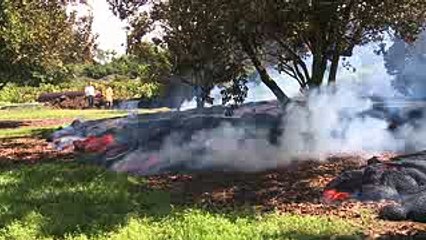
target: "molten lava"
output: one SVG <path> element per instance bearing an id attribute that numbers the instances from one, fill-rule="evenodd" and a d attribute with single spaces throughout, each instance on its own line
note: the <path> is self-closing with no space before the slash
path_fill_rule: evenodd
<path id="1" fill-rule="evenodd" d="M 335 190 L 335 189 L 332 189 L 324 191 L 323 195 L 323 199 L 327 202 L 343 201 L 349 199 L 351 195 L 349 193 L 345 192 L 340 192 Z"/>
<path id="2" fill-rule="evenodd" d="M 115 140 L 113 135 L 111 134 L 107 134 L 100 137 L 92 136 L 88 137 L 84 140 L 80 141 L 76 141 L 74 142 L 74 146 L 76 150 L 85 152 L 94 153 L 103 153 L 111 146 L 115 143 Z"/>

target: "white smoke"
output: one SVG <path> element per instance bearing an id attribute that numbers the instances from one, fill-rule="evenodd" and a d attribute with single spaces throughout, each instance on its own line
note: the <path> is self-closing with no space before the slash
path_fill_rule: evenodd
<path id="1" fill-rule="evenodd" d="M 235 127 L 228 124 L 222 124 L 220 127 L 209 130 L 203 130 L 196 133 L 192 136 L 190 141 L 181 144 L 179 135 L 172 135 L 166 139 L 160 151 L 152 152 L 148 152 L 138 151 L 129 155 L 123 160 L 113 166 L 113 170 L 146 174 L 153 174 L 169 170 L 175 170 L 183 165 L 185 170 L 198 170 L 213 169 L 225 171 L 258 171 L 277 167 L 279 160 L 278 156 L 279 148 L 269 143 L 267 139 L 267 132 L 263 129 L 259 129 L 253 134 L 253 129 L 247 129 L 243 127 Z M 247 132 L 251 132 L 253 137 L 248 137 Z"/>
<path id="2" fill-rule="evenodd" d="M 417 121 L 412 119 L 410 121 L 418 125 L 408 124 L 403 126 L 395 132 L 388 130 L 389 123 L 385 118 L 362 114 L 373 109 L 373 103 L 370 97 L 375 96 L 383 99 L 382 105 L 388 108 L 389 112 L 394 114 L 399 113 L 405 118 L 410 109 L 425 108 L 426 103 L 421 103 L 417 106 L 409 102 L 420 95 L 426 96 L 424 85 L 426 79 L 426 75 L 418 68 L 414 71 L 413 66 L 426 66 L 426 48 L 419 46 L 426 46 L 426 33 L 412 46 L 404 46 L 411 51 L 410 56 L 394 54 L 391 60 L 405 64 L 399 68 L 399 75 L 389 75 L 382 56 L 376 55 L 373 50 L 373 45 L 356 48 L 354 55 L 350 60 L 356 71 L 352 72 L 340 68 L 337 86 L 330 86 L 311 92 L 307 98 L 306 106 L 292 104 L 287 110 L 284 121 L 283 150 L 289 157 L 314 156 L 341 153 L 363 153 L 371 155 L 386 151 L 397 152 L 418 151 L 426 149 L 426 125 L 423 117 Z M 393 84 L 401 76 L 410 81 L 414 94 L 402 95 L 401 91 L 395 89 Z M 390 108 L 401 99 L 405 101 L 394 109 Z M 413 57 L 413 50 L 417 54 L 417 57 Z"/>
<path id="3" fill-rule="evenodd" d="M 295 159 L 318 159 L 331 154 L 361 154 L 372 155 L 386 151 L 395 152 L 419 151 L 426 149 L 426 125 L 424 119 L 402 126 L 396 131 L 389 131 L 389 122 L 383 117 L 365 114 L 373 109 L 374 103 L 371 96 L 383 98 L 383 105 L 390 106 L 396 100 L 404 96 L 391 85 L 398 78 L 388 74 L 382 57 L 373 53 L 374 45 L 356 48 L 354 54 L 350 61 L 357 71 L 351 71 L 341 68 L 339 71 L 337 84 L 333 86 L 324 86 L 309 93 L 302 102 L 292 102 L 285 110 L 282 121 L 283 132 L 278 144 L 274 145 L 269 142 L 267 129 L 253 126 L 235 126 L 224 124 L 217 128 L 199 131 L 193 135 L 189 141 L 183 141 L 180 135 L 172 135 L 166 138 L 159 151 L 136 150 L 111 167 L 117 171 L 136 172 L 142 174 L 151 174 L 173 169 L 173 166 L 185 165 L 184 169 L 209 169 L 249 171 L 258 171 L 284 165 Z M 296 96 L 300 93 L 297 84 L 270 68 L 269 72 L 289 96 Z M 248 102 L 274 99 L 269 90 L 262 84 L 251 84 Z M 421 82 L 425 80 L 422 74 L 411 74 L 409 79 Z M 215 88 L 212 93 L 217 101 L 213 104 L 219 104 L 220 94 L 219 89 Z M 184 102 L 182 109 L 195 107 L 195 101 Z M 413 72 L 412 67 L 400 69 L 400 74 L 409 74 Z M 419 66 L 419 60 L 411 60 L 413 66 Z M 419 41 L 426 41 L 425 37 Z M 421 94 L 417 90 L 416 95 Z"/>
<path id="4" fill-rule="evenodd" d="M 383 119 L 376 118 L 369 116 L 364 116 L 363 113 L 371 109 L 374 103 L 371 100 L 360 95 L 364 86 L 356 83 L 345 82 L 332 88 L 328 87 L 310 93 L 305 106 L 293 104 L 288 108 L 284 119 L 283 150 L 290 158 L 301 157 L 316 157 L 329 154 L 346 153 L 368 153 L 373 154 L 385 151 L 399 151 L 403 150 L 404 144 L 402 144 L 394 138 L 392 133 L 388 129 L 388 123 Z"/>

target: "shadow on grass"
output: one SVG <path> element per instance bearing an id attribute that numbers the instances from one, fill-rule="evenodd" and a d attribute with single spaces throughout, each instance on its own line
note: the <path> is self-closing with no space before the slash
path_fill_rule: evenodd
<path id="1" fill-rule="evenodd" d="M 44 139 L 46 139 L 57 130 L 61 127 L 51 127 L 49 128 L 44 128 L 34 129 L 30 131 L 30 136 L 39 138 Z"/>
<path id="2" fill-rule="evenodd" d="M 17 127 L 19 128 L 14 128 L 0 129 L 0 139 L 4 140 L 20 138 L 25 137 L 41 138 L 46 139 L 44 138 L 50 137 L 48 136 L 59 128 L 57 127 L 43 127 L 33 128 L 29 127 L 27 128 L 23 128 Z"/>
<path id="3" fill-rule="evenodd" d="M 70 163 L 54 164 L 50 163 L 31 166 L 21 165 L 18 169 L 16 164 L 2 167 L 0 191 L 0 203 L 2 207 L 0 211 L 0 226 L 7 226 L 16 221 L 28 221 L 28 216 L 39 215 L 42 219 L 38 224 L 45 235 L 58 237 L 77 232 L 92 235 L 108 231 L 117 226 L 125 223 L 130 214 L 157 216 L 170 212 L 168 193 L 157 191 L 133 191 L 140 183 L 133 182 L 127 176 L 106 172 L 99 168 L 83 166 L 78 164 Z"/>
<path id="4" fill-rule="evenodd" d="M 422 240 L 426 239 L 426 231 L 420 231 L 415 234 L 416 235 L 411 236 L 401 235 L 384 235 L 377 238 L 379 240 Z"/>
<path id="5" fill-rule="evenodd" d="M 201 215 L 194 214 L 186 215 L 188 208 L 197 211 L 198 207 L 193 208 L 180 206 L 171 207 L 171 200 L 168 192 L 148 188 L 143 179 L 106 171 L 100 168 L 74 163 L 44 163 L 31 166 L 21 165 L 2 166 L 0 170 L 0 225 L 4 232 L 10 231 L 11 226 L 21 225 L 25 229 L 31 229 L 33 224 L 38 232 L 38 237 L 47 237 L 62 238 L 68 235 L 84 234 L 86 236 L 96 236 L 120 229 L 127 224 L 130 218 L 149 219 L 148 227 L 160 223 L 160 231 L 169 231 L 168 228 L 177 228 L 181 230 L 190 232 L 185 239 L 191 239 L 191 231 L 204 234 L 205 228 L 224 234 L 220 229 L 224 226 L 235 224 L 236 232 L 240 231 L 237 218 L 243 218 L 249 221 L 259 221 L 257 214 L 246 212 L 237 212 L 218 214 L 203 210 Z M 284 229 L 282 230 L 266 231 L 257 236 L 261 239 L 330 239 L 331 235 L 326 233 L 311 234 L 303 232 L 288 231 Z M 302 224 L 309 224 L 311 220 L 295 219 Z M 337 239 L 361 239 L 357 237 L 334 238 Z M 155 236 L 155 239 L 162 239 L 166 237 Z M 329 221 L 327 227 L 333 229 Z M 220 226 L 219 222 L 226 222 Z M 303 230 L 302 225 L 297 227 Z M 247 227 L 243 223 L 242 228 Z M 275 224 L 274 220 L 270 221 Z"/>
<path id="6" fill-rule="evenodd" d="M 0 129 L 16 128 L 24 126 L 25 126 L 29 125 L 25 122 L 23 121 L 0 121 Z"/>

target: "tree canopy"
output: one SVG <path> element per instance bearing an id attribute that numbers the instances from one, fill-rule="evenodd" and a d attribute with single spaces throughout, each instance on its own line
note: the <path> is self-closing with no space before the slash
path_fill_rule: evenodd
<path id="1" fill-rule="evenodd" d="M 159 82 L 168 77 L 171 66 L 169 61 L 168 52 L 158 48 L 154 45 L 146 42 L 140 42 L 137 46 L 133 46 L 131 50 L 128 51 L 128 54 L 116 57 L 114 53 L 112 57 L 102 55 L 109 54 L 102 51 L 97 51 L 101 56 L 97 58 L 110 58 L 108 62 L 102 63 L 95 63 L 84 66 L 83 75 L 90 78 L 99 79 L 113 75 L 124 76 L 130 79 L 139 79 L 144 82 Z"/>
<path id="2" fill-rule="evenodd" d="M 393 86 L 402 94 L 412 98 L 420 98 L 425 99 L 426 82 L 424 80 L 426 77 L 426 73 L 420 70 L 426 67 L 426 32 L 421 34 L 419 39 L 411 44 L 405 42 L 396 38 L 392 45 L 386 50 L 381 51 L 384 55 L 385 64 L 387 71 L 390 75 L 395 76 L 392 82 Z"/>
<path id="3" fill-rule="evenodd" d="M 237 0 L 233 1 L 215 0 L 208 1 L 200 0 L 139 1 L 135 0 L 126 0 L 116 1 L 108 0 L 116 14 L 122 18 L 134 18 L 141 13 L 140 7 L 148 3 L 153 6 L 149 13 L 145 14 L 144 21 L 159 24 L 164 30 L 163 43 L 170 51 L 180 68 L 189 69 L 197 74 L 201 66 L 214 66 L 223 78 L 210 74 L 214 77 L 205 78 L 201 75 L 196 75 L 196 83 L 211 84 L 223 81 L 230 81 L 248 69 L 255 68 L 258 72 L 263 83 L 267 85 L 281 102 L 287 102 L 288 98 L 269 74 L 267 69 L 273 67 L 286 74 L 300 84 L 301 89 L 317 87 L 322 84 L 335 82 L 340 59 L 344 56 L 351 56 L 353 47 L 375 41 L 381 41 L 387 32 L 409 41 L 413 41 L 424 25 L 426 9 L 426 2 L 422 0 L 383 1 L 345 0 L 330 1 L 322 0 L 288 0 L 284 1 L 260 0 Z"/>
<path id="4" fill-rule="evenodd" d="M 54 81 L 55 75 L 64 73 L 66 64 L 92 62 L 95 46 L 95 37 L 91 31 L 92 19 L 89 15 L 78 19 L 75 12 L 67 15 L 66 6 L 71 1 L 57 0 L 40 1 L 36 0 L 17 1 L 11 0 L 2 0 L 0 6 L 0 83 L 11 82 L 16 82 L 22 84 L 30 84 L 35 85 L 41 82 Z"/>

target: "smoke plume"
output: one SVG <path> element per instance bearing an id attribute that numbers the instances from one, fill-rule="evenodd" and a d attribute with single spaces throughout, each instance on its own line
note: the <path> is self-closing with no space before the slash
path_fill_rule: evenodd
<path id="1" fill-rule="evenodd" d="M 420 66 L 424 59 L 417 57 L 411 57 L 407 68 L 400 67 L 400 63 L 407 59 L 406 55 L 397 54 L 389 58 L 390 55 L 379 56 L 374 53 L 374 46 L 357 47 L 350 61 L 357 71 L 350 71 L 340 68 L 337 84 L 333 86 L 324 86 L 310 92 L 299 101 L 294 101 L 281 111 L 281 115 L 277 117 L 278 105 L 274 108 L 266 107 L 258 111 L 278 120 L 279 126 L 250 124 L 242 125 L 233 125 L 225 122 L 214 129 L 203 128 L 191 135 L 189 139 L 183 133 L 173 130 L 162 142 L 159 150 L 137 150 L 129 154 L 112 166 L 114 170 L 147 174 L 154 174 L 166 171 L 194 170 L 257 171 L 274 168 L 285 165 L 294 160 L 309 159 L 320 159 L 331 154 L 363 154 L 367 157 L 387 151 L 398 153 L 422 150 L 426 149 L 426 125 L 423 117 L 422 102 L 417 105 L 410 103 L 413 96 L 412 91 L 399 91 L 394 82 L 409 79 L 413 86 L 422 86 L 425 77 L 413 70 L 411 66 Z M 293 96 L 298 93 L 297 84 L 291 84 L 287 78 L 270 69 L 271 73 L 288 94 Z M 257 88 L 249 90 L 249 101 L 273 99 L 273 95 L 269 92 Z M 270 140 L 271 130 L 281 133 L 276 142 Z M 390 71 L 391 66 L 396 66 L 389 63 L 388 59 L 398 63 L 398 71 Z M 417 44 L 426 45 L 426 37 L 422 37 Z M 416 87 L 415 97 L 423 93 L 420 87 Z M 183 108 L 190 107 L 191 102 L 185 102 Z M 391 46 L 387 54 L 391 54 L 393 50 Z M 253 86 L 260 87 L 264 86 L 254 84 Z"/>

